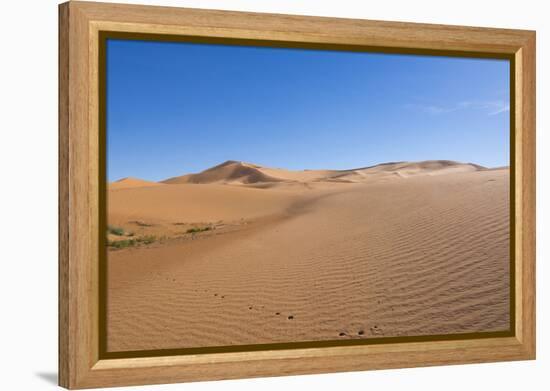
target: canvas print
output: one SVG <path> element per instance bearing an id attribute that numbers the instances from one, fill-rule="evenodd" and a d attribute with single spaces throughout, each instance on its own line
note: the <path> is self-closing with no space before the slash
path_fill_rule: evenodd
<path id="1" fill-rule="evenodd" d="M 510 62 L 501 59 L 340 51 L 220 44 L 108 39 L 106 45 L 106 215 L 105 238 L 106 295 L 106 344 L 108 352 L 264 345 L 330 341 L 345 343 L 402 338 L 483 335 L 511 330 L 511 208 L 510 187 L 514 169 L 510 167 Z"/>

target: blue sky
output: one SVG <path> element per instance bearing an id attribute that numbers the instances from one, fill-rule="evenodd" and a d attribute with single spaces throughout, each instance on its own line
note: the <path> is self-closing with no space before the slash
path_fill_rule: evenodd
<path id="1" fill-rule="evenodd" d="M 107 173 L 109 182 L 128 176 L 157 180 L 203 170 L 226 160 L 240 160 L 268 166 L 292 169 L 341 169 L 361 167 L 391 161 L 413 161 L 433 159 L 446 159 L 476 163 L 490 167 L 509 165 L 509 62 L 505 60 L 458 58 L 215 45 L 117 40 L 107 41 Z"/>

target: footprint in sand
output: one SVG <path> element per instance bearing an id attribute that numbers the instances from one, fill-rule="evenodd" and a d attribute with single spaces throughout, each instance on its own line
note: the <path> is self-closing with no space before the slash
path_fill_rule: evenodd
<path id="1" fill-rule="evenodd" d="M 286 318 L 289 320 L 293 320 L 294 319 L 294 315 L 290 315 Z"/>
<path id="2" fill-rule="evenodd" d="M 370 330 L 373 335 L 383 335 L 383 330 L 376 325 L 375 325 L 371 327 Z"/>
<path id="3" fill-rule="evenodd" d="M 347 336 L 348 335 L 344 332 L 340 332 L 338 335 L 341 337 Z"/>
<path id="4" fill-rule="evenodd" d="M 364 335 L 365 331 L 364 333 L 364 330 L 359 330 L 357 334 L 360 336 Z"/>

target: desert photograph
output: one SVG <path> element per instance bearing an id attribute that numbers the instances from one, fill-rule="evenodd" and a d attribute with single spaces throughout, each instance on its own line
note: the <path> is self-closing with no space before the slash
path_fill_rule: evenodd
<path id="1" fill-rule="evenodd" d="M 511 323 L 510 248 L 510 184 L 513 171 L 510 165 L 509 61 L 504 60 L 444 57 L 108 39 L 107 49 L 106 228 L 106 319 L 108 352 L 120 352 L 320 341 L 371 340 L 392 337 L 435 336 L 508 331 Z"/>

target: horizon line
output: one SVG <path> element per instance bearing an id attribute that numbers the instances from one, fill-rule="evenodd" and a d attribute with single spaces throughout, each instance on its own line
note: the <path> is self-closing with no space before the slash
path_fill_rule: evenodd
<path id="1" fill-rule="evenodd" d="M 504 165 L 500 166 L 488 167 L 472 162 L 463 162 L 458 160 L 446 159 L 409 160 L 383 162 L 364 166 L 342 169 L 318 168 L 288 169 L 280 166 L 278 167 L 263 165 L 242 160 L 234 160 L 230 159 L 198 171 L 183 173 L 179 175 L 172 176 L 159 180 L 152 180 L 137 176 L 128 175 L 115 180 L 107 181 L 107 183 L 115 183 L 129 179 L 134 179 L 157 183 L 161 183 L 165 181 L 183 176 L 198 174 L 215 168 L 234 163 L 241 164 L 246 164 L 262 168 L 278 169 L 297 172 L 304 171 L 332 171 L 341 172 L 367 169 L 385 165 L 408 163 L 439 162 L 449 162 L 457 164 L 469 165 L 473 165 L 485 170 L 490 170 L 507 168 L 511 165 Z"/>

